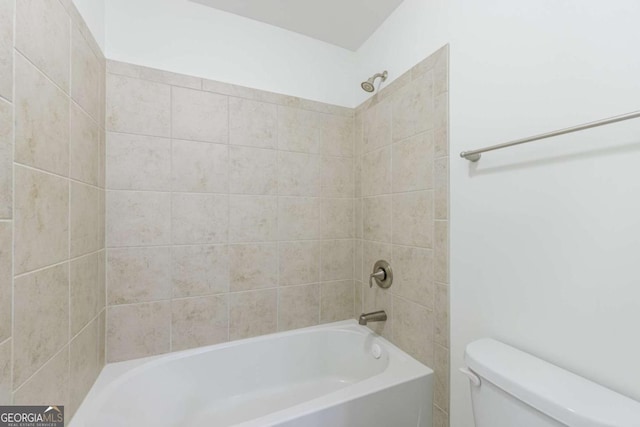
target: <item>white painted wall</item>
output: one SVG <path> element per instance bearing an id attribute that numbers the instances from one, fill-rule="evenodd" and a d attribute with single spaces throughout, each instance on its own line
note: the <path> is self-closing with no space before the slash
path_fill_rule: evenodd
<path id="1" fill-rule="evenodd" d="M 496 337 L 636 399 L 640 399 L 640 342 L 637 338 L 640 321 L 640 188 L 640 120 L 488 154 L 476 166 L 456 157 L 462 151 L 640 109 L 640 58 L 637 43 L 640 38 L 640 4 L 635 0 L 510 1 L 477 2 L 473 0 L 425 1 L 407 0 L 359 51 L 358 66 L 365 75 L 386 67 L 395 78 L 448 40 L 451 44 L 451 189 L 452 427 L 473 426 L 467 381 L 458 373 L 466 343 L 484 336 Z"/>
<path id="2" fill-rule="evenodd" d="M 355 53 L 305 36 L 185 0 L 109 0 L 106 5 L 106 14 L 108 26 L 106 41 L 106 56 L 111 59 L 162 69 L 339 105 L 348 106 L 353 105 L 353 93 L 359 89 L 359 80 L 353 77 Z"/>
<path id="3" fill-rule="evenodd" d="M 105 30 L 106 26 L 105 17 L 105 0 L 73 0 L 73 2 L 85 21 L 85 22 L 91 31 L 96 41 L 104 53 L 105 49 Z"/>
<path id="4" fill-rule="evenodd" d="M 458 152 L 640 109 L 640 57 L 638 53 L 640 5 L 636 0 L 572 0 L 561 2 L 546 0 L 477 2 L 473 0 L 453 0 L 451 4 L 451 173 L 452 427 L 472 426 L 467 382 L 457 372 L 466 343 L 485 335 L 498 338 L 634 398 L 640 400 L 640 341 L 637 336 L 640 318 L 640 120 L 487 154 L 474 166 L 456 156 Z"/>

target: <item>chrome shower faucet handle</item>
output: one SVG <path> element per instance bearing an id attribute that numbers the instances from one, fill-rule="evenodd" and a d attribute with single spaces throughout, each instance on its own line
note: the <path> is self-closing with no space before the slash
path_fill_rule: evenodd
<path id="1" fill-rule="evenodd" d="M 393 281 L 393 273 L 391 267 L 387 261 L 383 260 L 378 260 L 374 265 L 373 271 L 369 277 L 369 284 L 371 289 L 373 286 L 373 281 L 375 281 L 381 288 L 385 289 L 390 287 Z"/>

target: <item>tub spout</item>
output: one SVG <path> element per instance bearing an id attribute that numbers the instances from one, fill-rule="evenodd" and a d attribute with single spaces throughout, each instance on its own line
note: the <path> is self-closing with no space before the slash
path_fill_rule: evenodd
<path id="1" fill-rule="evenodd" d="M 361 314 L 359 318 L 359 324 L 362 325 L 367 325 L 368 322 L 373 322 L 386 321 L 387 319 L 387 315 L 385 311 L 383 310 L 382 310 L 374 312 Z"/>

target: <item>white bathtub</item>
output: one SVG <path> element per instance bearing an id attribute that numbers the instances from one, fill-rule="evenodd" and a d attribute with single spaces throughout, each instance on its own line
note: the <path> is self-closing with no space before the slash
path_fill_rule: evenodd
<path id="1" fill-rule="evenodd" d="M 264 336 L 239 341 L 107 365 L 70 423 L 70 427 L 107 427 L 127 426 L 172 427 L 176 426 L 239 427 L 277 426 L 288 427 L 431 427 L 433 371 L 418 362 L 384 339 L 352 320 Z"/>

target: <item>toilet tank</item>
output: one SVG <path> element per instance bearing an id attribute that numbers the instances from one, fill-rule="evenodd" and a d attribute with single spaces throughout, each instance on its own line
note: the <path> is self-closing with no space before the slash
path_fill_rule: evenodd
<path id="1" fill-rule="evenodd" d="M 471 379 L 471 396 L 476 427 L 555 427 L 560 426 L 583 427 L 640 427 L 640 403 L 526 353 L 492 339 L 481 339 L 468 345 L 465 353 L 466 373 Z"/>

